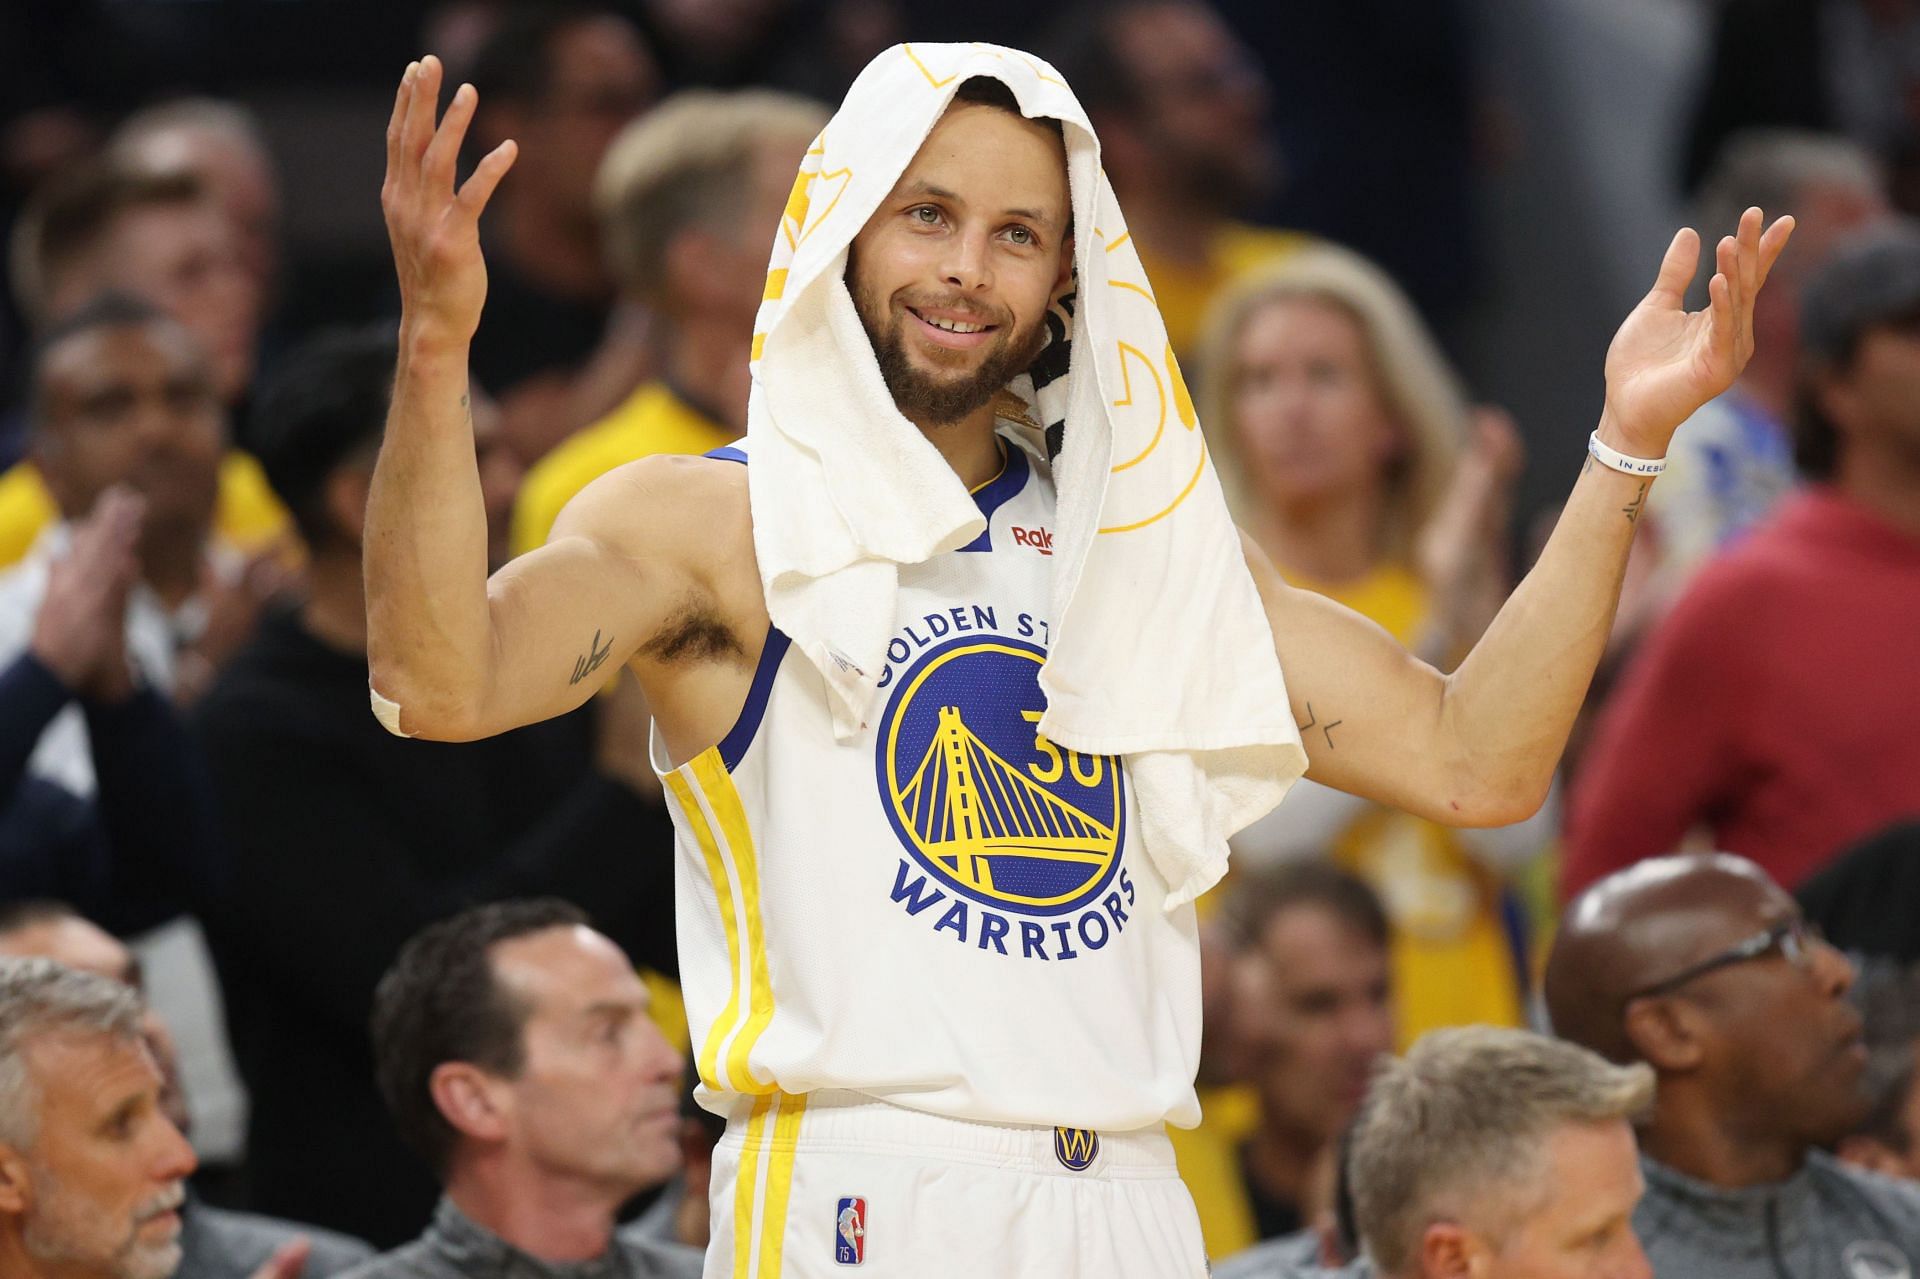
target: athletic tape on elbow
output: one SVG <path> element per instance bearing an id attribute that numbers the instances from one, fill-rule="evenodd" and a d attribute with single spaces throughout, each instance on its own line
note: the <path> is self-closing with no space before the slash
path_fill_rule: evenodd
<path id="1" fill-rule="evenodd" d="M 408 738 L 414 735 L 403 730 L 400 723 L 401 708 L 398 703 L 387 698 L 369 683 L 369 694 L 371 706 L 374 715 L 384 729 L 391 734 L 399 737 Z"/>

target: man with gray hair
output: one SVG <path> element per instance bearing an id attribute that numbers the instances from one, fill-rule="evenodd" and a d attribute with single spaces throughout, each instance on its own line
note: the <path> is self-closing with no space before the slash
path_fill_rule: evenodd
<path id="1" fill-rule="evenodd" d="M 1430 1032 L 1403 1059 L 1383 1061 L 1350 1136 L 1349 1169 L 1358 1230 L 1379 1274 L 1394 1279 L 1434 1279 L 1471 1274 L 1488 1279 L 1647 1279 L 1652 1273 L 1630 1222 L 1643 1188 L 1631 1123 L 1653 1100 L 1654 1076 L 1645 1066 L 1618 1067 L 1573 1044 L 1518 1030 L 1470 1027 Z"/>
<path id="2" fill-rule="evenodd" d="M 143 1010 L 137 995 L 123 983 L 70 969 L 46 958 L 0 958 L 0 1275 L 18 1279 L 172 1279 L 181 1262 L 181 1206 L 196 1157 L 161 1105 L 162 1077 L 143 1034 Z M 302 1240 L 284 1248 L 256 1271 L 253 1279 L 297 1279 L 307 1257 Z"/>

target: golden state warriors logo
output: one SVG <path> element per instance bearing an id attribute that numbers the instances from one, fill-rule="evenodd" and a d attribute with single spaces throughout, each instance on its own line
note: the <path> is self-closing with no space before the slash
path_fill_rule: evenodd
<path id="1" fill-rule="evenodd" d="M 1037 682 L 1045 650 L 1017 638 L 983 635 L 957 639 L 928 652 L 895 690 L 880 727 L 877 762 L 881 792 L 892 826 L 913 858 L 943 888 L 981 905 L 1030 916 L 1067 914 L 1091 906 L 1116 874 L 1124 833 L 1124 775 L 1117 759 L 1063 750 L 1037 733 L 1045 703 Z"/>

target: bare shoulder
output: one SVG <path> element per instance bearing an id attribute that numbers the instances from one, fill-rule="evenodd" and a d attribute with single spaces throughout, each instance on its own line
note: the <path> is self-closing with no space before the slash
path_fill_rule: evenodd
<path id="1" fill-rule="evenodd" d="M 745 567 L 754 573 L 746 468 L 737 463 L 695 456 L 659 454 L 621 465 L 595 479 L 568 503 L 555 522 L 552 538 L 584 534 L 609 552 L 650 564 L 673 563 L 700 577 L 710 578 L 745 559 Z"/>

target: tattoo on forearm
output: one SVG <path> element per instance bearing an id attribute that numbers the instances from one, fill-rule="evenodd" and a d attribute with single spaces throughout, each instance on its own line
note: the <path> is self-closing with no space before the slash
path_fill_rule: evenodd
<path id="1" fill-rule="evenodd" d="M 1334 749 L 1332 730 L 1342 724 L 1344 720 L 1335 720 L 1321 726 L 1328 749 Z M 1310 700 L 1307 704 L 1308 720 L 1303 724 L 1297 725 L 1298 730 L 1303 733 L 1308 729 L 1319 724 Z"/>
<path id="2" fill-rule="evenodd" d="M 1645 498 L 1650 488 L 1650 482 L 1642 480 L 1638 492 L 1632 503 L 1622 509 L 1631 524 L 1636 524 L 1642 512 Z"/>
<path id="3" fill-rule="evenodd" d="M 570 681 L 570 685 L 578 684 L 604 664 L 611 652 L 612 636 L 608 637 L 604 648 L 600 644 L 601 632 L 597 629 L 589 647 L 589 652 L 577 658 Z"/>
<path id="4" fill-rule="evenodd" d="M 1584 475 L 1592 470 L 1596 464 L 1596 460 L 1590 452 L 1585 459 L 1581 468 L 1581 474 Z"/>

